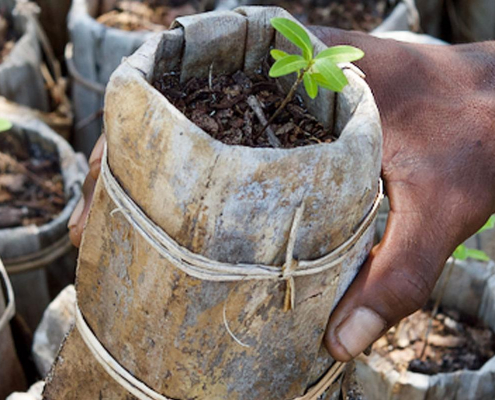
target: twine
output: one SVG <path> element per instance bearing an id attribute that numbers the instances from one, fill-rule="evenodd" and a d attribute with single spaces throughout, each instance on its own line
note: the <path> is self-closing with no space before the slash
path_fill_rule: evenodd
<path id="1" fill-rule="evenodd" d="M 201 280 L 226 282 L 239 281 L 244 279 L 255 280 L 279 280 L 288 281 L 292 278 L 317 274 L 328 270 L 340 264 L 347 256 L 348 251 L 350 251 L 368 229 L 376 217 L 383 195 L 383 186 L 380 179 L 379 192 L 370 211 L 349 239 L 328 254 L 316 260 L 294 262 L 292 258 L 293 246 L 296 239 L 296 231 L 304 210 L 301 205 L 296 212 L 287 248 L 286 262 L 282 267 L 271 265 L 240 263 L 234 264 L 216 261 L 190 251 L 176 242 L 142 211 L 140 207 L 126 194 L 111 172 L 108 163 L 107 148 L 105 148 L 101 164 L 101 171 L 100 176 L 109 196 L 116 206 L 116 211 L 120 212 L 134 229 L 164 258 L 186 274 Z"/>
<path id="2" fill-rule="evenodd" d="M 232 264 L 215 261 L 194 253 L 181 246 L 151 220 L 125 192 L 111 172 L 108 163 L 107 147 L 105 147 L 102 159 L 100 177 L 109 196 L 117 208 L 111 213 L 120 212 L 134 229 L 163 257 L 186 274 L 201 280 L 226 282 L 230 281 L 253 280 L 281 280 L 286 282 L 287 287 L 284 305 L 285 311 L 294 308 L 295 296 L 295 277 L 316 274 L 328 270 L 341 263 L 350 251 L 367 230 L 376 217 L 383 195 L 383 187 L 380 179 L 379 192 L 370 211 L 349 239 L 326 256 L 313 261 L 296 261 L 293 257 L 298 228 L 304 212 L 303 202 L 296 210 L 290 231 L 285 262 L 282 267 L 258 264 Z M 158 393 L 125 369 L 103 346 L 87 323 L 77 303 L 76 304 L 76 326 L 83 340 L 97 361 L 118 384 L 140 400 L 173 400 Z M 304 395 L 292 400 L 317 400 L 338 378 L 346 364 L 336 362 L 319 381 Z M 241 345 L 246 346 L 235 337 L 226 324 L 225 325 L 230 335 Z M 224 307 L 224 323 L 226 321 Z"/>
<path id="3" fill-rule="evenodd" d="M 7 259 L 4 260 L 5 267 L 9 274 L 14 274 L 21 273 L 45 267 L 47 265 L 53 262 L 68 252 L 73 246 L 68 235 L 68 233 L 49 246 L 46 247 L 41 250 L 22 257 Z"/>
<path id="4" fill-rule="evenodd" d="M 0 276 L 4 283 L 6 290 L 7 304 L 3 314 L 0 318 L 0 333 L 7 326 L 15 314 L 15 307 L 14 294 L 12 286 L 6 270 L 4 264 L 0 258 Z"/>
<path id="5" fill-rule="evenodd" d="M 119 385 L 140 400 L 175 400 L 158 393 L 125 369 L 105 348 L 100 342 L 85 320 L 79 307 L 76 301 L 76 326 L 81 337 L 93 355 L 96 360 L 113 379 Z M 334 364 L 320 380 L 317 384 L 310 388 L 306 394 L 292 400 L 318 400 L 321 395 L 338 379 L 345 366 L 345 363 L 335 362 Z"/>

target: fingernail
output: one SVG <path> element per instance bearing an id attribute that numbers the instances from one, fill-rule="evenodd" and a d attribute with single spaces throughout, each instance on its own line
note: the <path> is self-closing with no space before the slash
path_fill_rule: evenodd
<path id="1" fill-rule="evenodd" d="M 365 350 L 368 346 L 374 342 L 386 327 L 386 323 L 377 313 L 366 307 L 359 307 L 352 312 L 341 324 L 336 331 L 336 335 L 339 342 L 351 357 L 355 357 Z"/>
<path id="2" fill-rule="evenodd" d="M 80 219 L 84 209 L 84 198 L 81 198 L 74 209 L 74 210 L 69 220 L 68 224 L 68 228 L 70 229 L 78 224 L 78 222 Z"/>

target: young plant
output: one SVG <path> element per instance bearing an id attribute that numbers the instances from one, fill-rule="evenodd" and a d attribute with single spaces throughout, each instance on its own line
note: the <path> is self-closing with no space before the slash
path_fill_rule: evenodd
<path id="1" fill-rule="evenodd" d="M 315 56 L 315 51 L 308 34 L 300 25 L 293 21 L 285 18 L 272 18 L 271 23 L 274 28 L 289 41 L 299 48 L 303 54 L 289 54 L 281 50 L 273 49 L 270 54 L 276 60 L 269 72 L 270 77 L 277 78 L 297 72 L 297 79 L 284 100 L 265 126 L 262 132 L 268 127 L 292 99 L 299 85 L 303 83 L 308 96 L 312 99 L 316 98 L 320 88 L 340 93 L 348 83 L 347 79 L 342 70 L 338 67 L 337 63 L 352 62 L 361 59 L 364 55 L 363 51 L 352 46 L 337 46 L 325 49 Z"/>

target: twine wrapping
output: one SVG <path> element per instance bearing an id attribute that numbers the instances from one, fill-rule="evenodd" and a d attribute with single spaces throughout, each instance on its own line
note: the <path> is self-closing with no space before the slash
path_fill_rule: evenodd
<path id="1" fill-rule="evenodd" d="M 3 314 L 0 318 L 0 333 L 6 327 L 15 314 L 15 307 L 14 294 L 13 289 L 6 270 L 3 263 L 0 258 L 0 276 L 4 283 L 6 290 L 7 304 Z"/>
<path id="2" fill-rule="evenodd" d="M 73 246 L 67 233 L 51 245 L 44 248 L 39 251 L 13 259 L 5 259 L 4 261 L 5 267 L 9 274 L 14 274 L 21 273 L 45 267 L 47 265 L 53 262 L 68 252 Z"/>
<path id="3" fill-rule="evenodd" d="M 97 361 L 114 380 L 123 388 L 140 400 L 174 400 L 156 392 L 124 368 L 120 364 L 105 348 L 99 341 L 85 320 L 77 303 L 76 304 L 76 326 L 81 337 Z M 337 380 L 346 364 L 337 361 L 327 372 L 305 395 L 292 399 L 295 400 L 318 400 L 321 395 Z"/>
<path id="4" fill-rule="evenodd" d="M 287 311 L 294 307 L 295 299 L 295 277 L 316 274 L 330 269 L 342 262 L 348 253 L 368 229 L 376 217 L 383 195 L 383 186 L 380 180 L 379 192 L 370 211 L 349 239 L 327 255 L 313 261 L 296 261 L 293 257 L 298 228 L 304 212 L 303 202 L 296 210 L 291 229 L 286 251 L 286 259 L 283 267 L 257 264 L 232 264 L 215 261 L 194 253 L 181 246 L 150 219 L 144 213 L 125 192 L 112 174 L 108 165 L 107 148 L 105 147 L 101 165 L 100 177 L 109 196 L 116 206 L 115 212 L 120 212 L 134 229 L 162 256 L 183 272 L 195 278 L 210 281 L 273 280 L 285 280 L 287 287 L 284 307 Z M 76 326 L 82 338 L 96 359 L 110 376 L 121 386 L 141 400 L 172 400 L 156 392 L 121 366 L 103 346 L 90 328 L 76 303 Z M 320 380 L 304 395 L 293 400 L 316 400 L 337 380 L 345 364 L 336 362 Z"/>
<path id="5" fill-rule="evenodd" d="M 380 179 L 379 191 L 371 209 L 349 239 L 328 254 L 318 259 L 309 261 L 299 261 L 294 265 L 291 260 L 282 267 L 270 265 L 241 263 L 233 264 L 216 261 L 192 252 L 186 248 L 181 246 L 148 217 L 132 199 L 128 196 L 112 174 L 108 165 L 107 148 L 105 148 L 101 164 L 101 171 L 100 175 L 107 193 L 116 206 L 116 210 L 120 212 L 134 229 L 164 258 L 186 274 L 201 280 L 226 282 L 239 281 L 244 279 L 253 280 L 282 280 L 287 281 L 295 277 L 311 275 L 326 271 L 340 264 L 347 256 L 348 251 L 350 251 L 371 225 L 377 215 L 380 204 L 383 198 L 383 186 Z M 290 238 L 287 249 L 290 250 Z M 295 234 L 291 234 L 295 242 Z M 288 251 L 291 257 L 293 252 Z"/>

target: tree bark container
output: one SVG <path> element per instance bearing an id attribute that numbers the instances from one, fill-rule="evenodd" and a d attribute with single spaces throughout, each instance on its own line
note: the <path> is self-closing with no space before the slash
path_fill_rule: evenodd
<path id="1" fill-rule="evenodd" d="M 213 62 L 214 75 L 242 70 L 251 75 L 267 57 L 271 46 L 290 51 L 294 49 L 270 27 L 270 17 L 290 15 L 280 9 L 249 7 L 230 12 L 215 12 L 178 19 L 174 29 L 155 36 L 116 70 L 106 91 L 105 112 L 109 170 L 124 191 L 158 230 L 166 232 L 177 243 L 198 256 L 219 262 L 271 265 L 280 278 L 295 214 L 305 204 L 292 255 L 298 260 L 315 260 L 330 253 L 348 240 L 376 207 L 380 178 L 382 137 L 378 112 L 369 88 L 349 64 L 344 70 L 351 84 L 339 95 L 324 90 L 314 102 L 305 99 L 311 112 L 340 137 L 335 142 L 291 149 L 253 148 L 221 144 L 191 122 L 151 85 L 154 79 L 177 70 L 184 82 L 195 76 L 207 77 Z M 372 245 L 375 225 L 370 224 L 337 265 L 325 271 L 295 278 L 295 309 L 283 311 L 288 282 L 279 279 L 218 281 L 193 277 L 156 250 L 138 225 L 129 222 L 127 208 L 114 202 L 106 183 L 100 176 L 81 246 L 76 287 L 79 310 L 97 339 L 122 367 L 157 393 L 172 399 L 263 399 L 270 400 L 293 399 L 304 394 L 334 362 L 321 344 L 329 315 L 360 268 Z M 72 329 L 49 376 L 44 399 L 129 398 L 129 393 L 115 382 L 89 353 L 79 328 Z M 322 42 L 310 35 L 318 52 L 325 48 Z"/>

